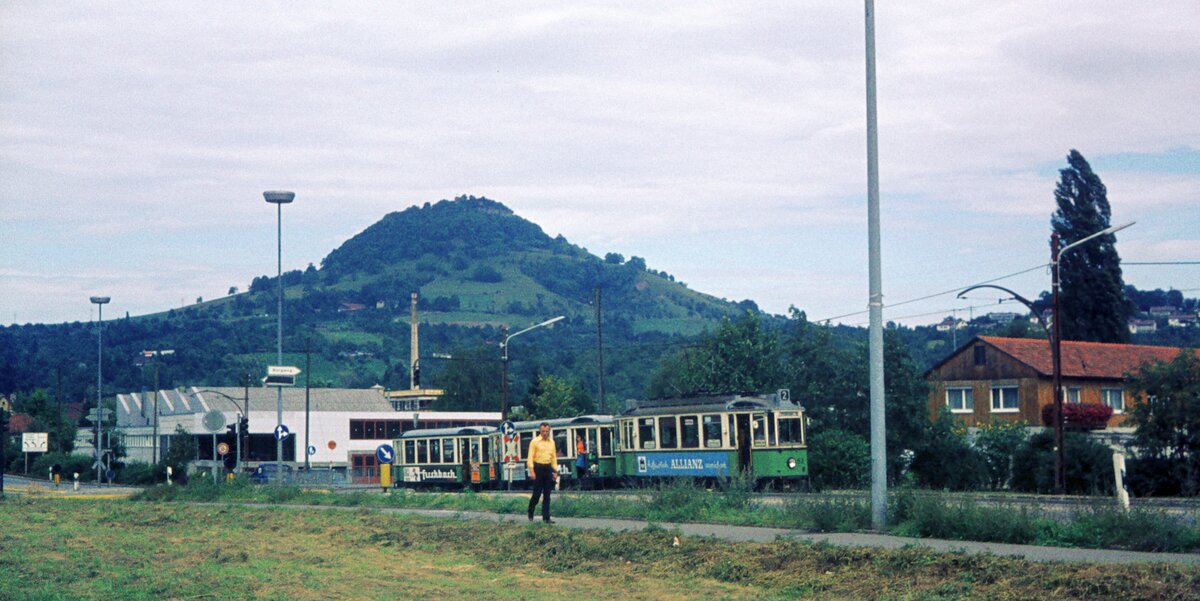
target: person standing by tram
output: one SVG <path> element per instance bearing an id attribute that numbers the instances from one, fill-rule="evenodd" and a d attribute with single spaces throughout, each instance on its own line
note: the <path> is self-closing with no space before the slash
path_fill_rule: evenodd
<path id="1" fill-rule="evenodd" d="M 534 479 L 533 491 L 528 508 L 528 521 L 534 521 L 534 511 L 541 496 L 543 523 L 554 523 L 550 515 L 550 506 L 551 492 L 558 479 L 557 450 L 554 441 L 550 435 L 550 427 L 548 423 L 544 422 L 539 425 L 539 435 L 529 444 L 527 463 L 527 469 Z"/>

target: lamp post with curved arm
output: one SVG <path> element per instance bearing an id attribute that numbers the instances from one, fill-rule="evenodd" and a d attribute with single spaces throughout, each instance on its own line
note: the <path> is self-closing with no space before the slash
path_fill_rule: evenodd
<path id="1" fill-rule="evenodd" d="M 525 333 L 538 328 L 551 325 L 565 318 L 565 316 L 558 316 L 513 333 L 506 335 L 500 344 L 502 355 L 502 396 L 501 419 L 507 421 L 508 413 L 508 395 L 507 376 L 508 354 L 508 344 L 511 339 Z"/>
<path id="2" fill-rule="evenodd" d="M 235 455 L 236 458 L 234 472 L 240 472 L 242 457 L 241 440 L 242 436 L 241 427 L 241 417 L 248 417 L 248 386 L 249 376 L 247 375 L 245 379 L 246 384 L 243 401 L 243 412 L 235 422 L 235 442 L 236 446 Z M 214 394 L 222 397 L 233 403 L 236 407 L 239 401 L 225 393 L 219 391 L 207 389 L 193 391 L 197 394 Z M 214 454 L 214 460 L 216 459 Z"/>
<path id="3" fill-rule="evenodd" d="M 1111 234 L 1135 224 L 1137 222 L 1130 222 L 1122 225 L 1109 227 L 1062 247 L 1060 237 L 1057 232 L 1052 233 L 1051 239 L 1052 311 L 1053 318 L 1051 327 L 1047 327 L 1044 319 L 1034 309 L 1032 302 L 1011 290 L 1000 286 L 989 284 L 976 285 L 963 290 L 958 295 L 959 299 L 969 291 L 981 288 L 995 288 L 1008 293 L 1016 300 L 1027 306 L 1047 332 L 1051 347 L 1055 412 L 1054 427 L 1055 467 L 1055 490 L 1057 494 L 1065 494 L 1064 401 L 1062 392 L 1061 339 L 1061 316 L 1059 302 L 1061 283 L 1059 271 L 1061 258 L 1063 254 L 1083 244 L 1103 235 Z"/>

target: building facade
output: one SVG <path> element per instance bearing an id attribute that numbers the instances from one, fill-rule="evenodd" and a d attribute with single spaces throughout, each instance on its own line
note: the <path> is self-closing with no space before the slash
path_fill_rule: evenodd
<path id="1" fill-rule="evenodd" d="M 998 420 L 1040 425 L 1044 406 L 1054 403 L 1053 364 L 1050 343 L 1046 340 L 978 336 L 969 341 L 926 372 L 926 379 L 930 383 L 929 416 L 935 420 L 944 407 L 970 427 L 983 426 Z M 1180 352 L 1179 348 L 1138 345 L 1063 341 L 1061 351 L 1064 401 L 1108 405 L 1114 412 L 1107 425 L 1111 429 L 1125 429 L 1126 412 L 1130 405 L 1138 401 L 1140 392 L 1125 389 L 1125 375 L 1152 361 L 1170 361 Z"/>

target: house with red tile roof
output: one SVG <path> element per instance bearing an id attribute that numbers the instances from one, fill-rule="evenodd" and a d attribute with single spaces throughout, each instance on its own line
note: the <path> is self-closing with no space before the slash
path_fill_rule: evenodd
<path id="1" fill-rule="evenodd" d="M 936 419 L 943 407 L 947 407 L 968 426 L 982 426 L 997 420 L 1024 422 L 1032 426 L 1041 425 L 1042 408 L 1053 403 L 1053 361 L 1048 340 L 977 336 L 925 372 L 926 379 L 931 385 L 928 406 L 931 419 Z M 1136 371 L 1144 364 L 1156 361 L 1170 362 L 1181 350 L 1174 347 L 1063 341 L 1061 349 L 1064 401 L 1107 405 L 1114 410 L 1108 424 L 1109 429 L 1124 425 L 1128 406 L 1138 401 L 1140 392 L 1125 390 L 1125 374 Z"/>

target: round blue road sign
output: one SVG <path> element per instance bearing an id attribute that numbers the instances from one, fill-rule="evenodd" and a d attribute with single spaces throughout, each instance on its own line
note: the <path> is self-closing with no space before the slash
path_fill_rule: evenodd
<path id="1" fill-rule="evenodd" d="M 395 454 L 393 447 L 388 444 L 381 444 L 376 450 L 376 454 L 378 461 L 382 464 L 389 464 L 393 461 Z"/>
<path id="2" fill-rule="evenodd" d="M 275 436 L 278 440 L 282 440 L 286 438 L 290 435 L 290 431 L 286 425 L 280 424 L 274 429 Z"/>
<path id="3" fill-rule="evenodd" d="M 317 451 L 316 446 L 310 445 L 308 448 L 308 453 L 311 457 L 311 455 L 315 455 L 316 451 Z"/>
<path id="4" fill-rule="evenodd" d="M 515 432 L 515 425 L 511 420 L 503 422 L 500 426 L 500 430 L 503 435 L 511 437 Z"/>

